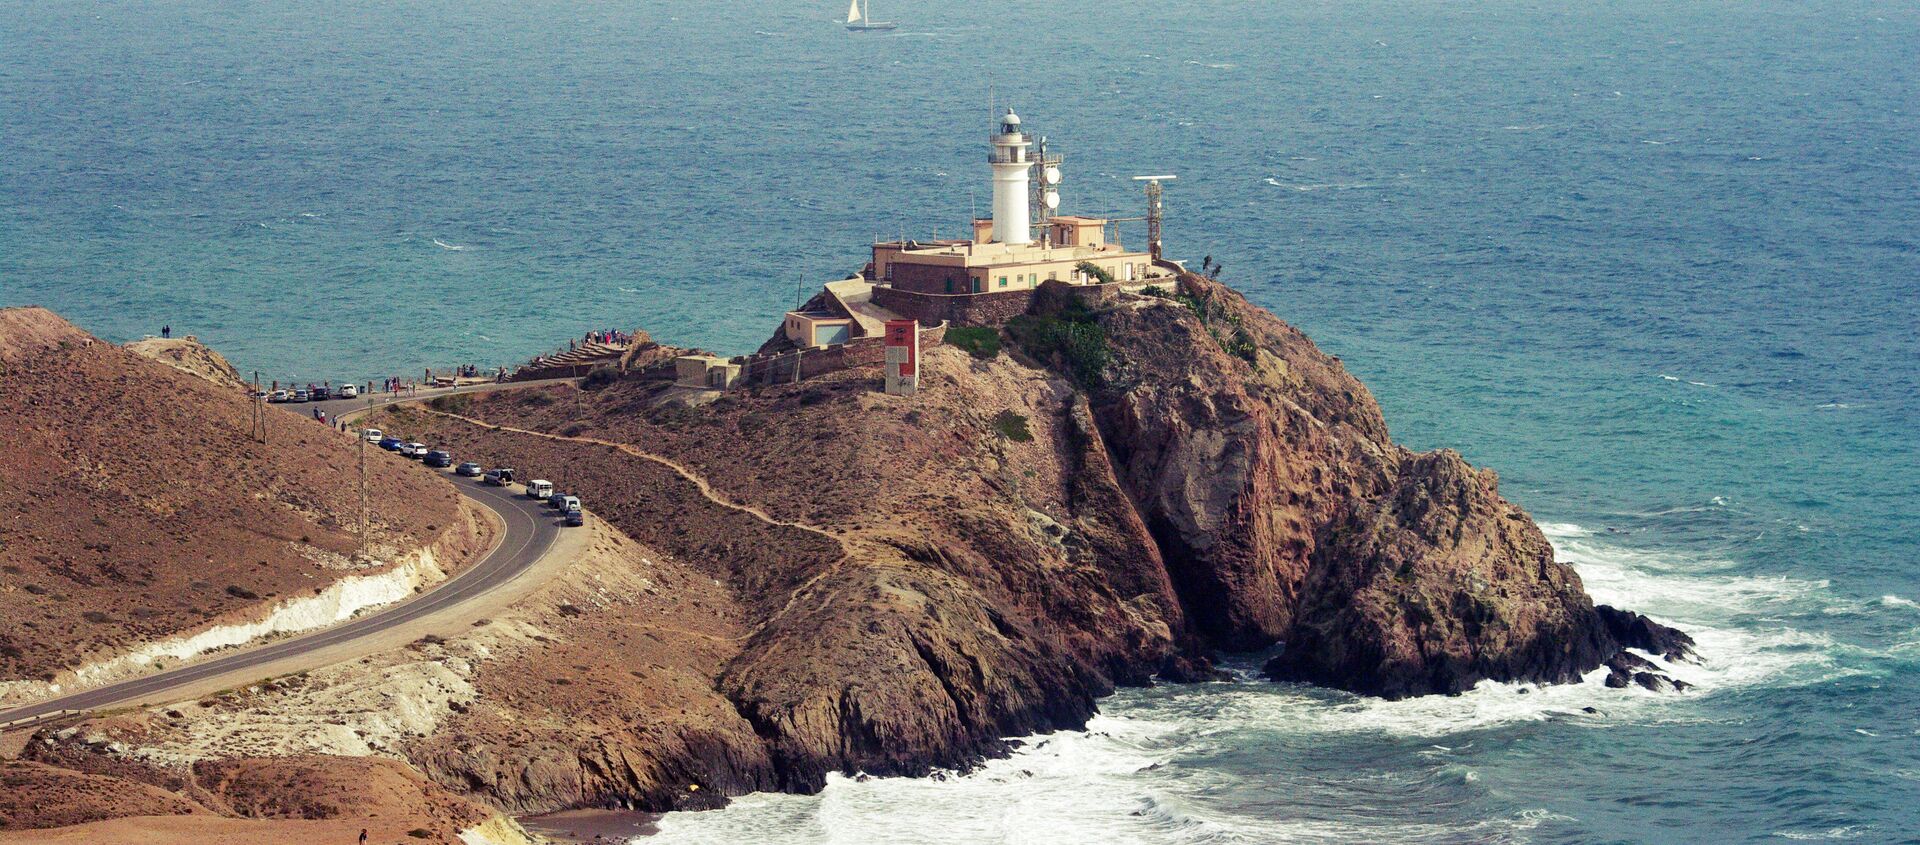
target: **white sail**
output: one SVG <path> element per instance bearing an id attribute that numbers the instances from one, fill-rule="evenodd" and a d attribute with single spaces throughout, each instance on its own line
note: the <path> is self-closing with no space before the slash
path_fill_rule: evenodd
<path id="1" fill-rule="evenodd" d="M 859 0 L 850 0 L 850 4 L 846 20 L 847 23 L 853 23 L 859 21 L 861 17 L 859 5 Z"/>

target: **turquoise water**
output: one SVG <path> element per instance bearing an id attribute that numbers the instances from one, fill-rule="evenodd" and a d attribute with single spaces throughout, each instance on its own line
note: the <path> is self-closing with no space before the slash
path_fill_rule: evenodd
<path id="1" fill-rule="evenodd" d="M 1581 4 L 1000 2 L 878 9 L 906 23 L 895 35 L 851 37 L 812 5 L 475 3 L 0 3 L 0 304 L 45 303 L 109 339 L 136 338 L 170 322 L 272 379 L 363 379 L 460 362 L 510 364 L 590 328 L 642 326 L 670 342 L 743 352 L 768 335 L 799 287 L 857 268 L 873 235 L 953 233 L 987 197 L 981 145 L 988 84 L 1067 154 L 1069 211 L 1139 213 L 1128 174 L 1169 173 L 1167 249 L 1177 257 L 1217 256 L 1248 295 L 1309 332 L 1372 386 L 1400 440 L 1420 448 L 1451 446 L 1502 472 L 1504 490 L 1539 518 L 1597 595 L 1690 628 L 1710 661 L 1680 674 L 1701 687 L 1679 698 L 1574 687 L 1391 703 L 1259 682 L 1121 692 L 1089 733 L 1048 738 L 974 776 L 938 781 L 838 780 L 820 797 L 751 797 L 727 812 L 668 816 L 663 841 L 825 842 L 1756 841 L 1805 838 L 1913 842 L 1920 822 L 1920 8 L 1891 2 Z"/>

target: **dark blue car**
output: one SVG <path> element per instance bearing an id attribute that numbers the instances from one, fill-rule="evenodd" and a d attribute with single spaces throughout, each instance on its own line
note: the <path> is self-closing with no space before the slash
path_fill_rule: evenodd
<path id="1" fill-rule="evenodd" d="M 405 442 L 403 439 L 392 436 L 384 436 L 379 443 L 379 447 L 389 451 L 398 451 Z"/>

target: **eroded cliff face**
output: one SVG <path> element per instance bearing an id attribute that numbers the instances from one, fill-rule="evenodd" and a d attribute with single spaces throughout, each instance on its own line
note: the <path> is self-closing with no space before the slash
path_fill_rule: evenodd
<path id="1" fill-rule="evenodd" d="M 1644 616 L 1605 617 L 1524 512 L 1499 497 L 1495 476 L 1447 451 L 1416 455 L 1394 444 L 1368 390 L 1301 334 L 1212 280 L 1190 276 L 1164 296 L 1126 295 L 1093 309 L 1050 295 L 1006 335 L 1010 352 L 976 359 L 949 345 L 924 352 L 923 391 L 913 398 L 880 395 L 873 369 L 705 396 L 672 388 L 664 371 L 639 370 L 606 384 L 497 393 L 441 407 L 391 412 L 373 424 L 564 483 L 620 531 L 712 581 L 696 601 L 738 631 L 700 669 L 702 707 L 721 702 L 692 742 L 596 721 L 577 738 L 471 734 L 414 757 L 444 782 L 461 783 L 518 810 L 587 803 L 701 807 L 717 792 L 818 789 L 829 771 L 916 775 L 1004 750 L 1004 738 L 1082 725 L 1114 685 L 1210 678 L 1209 653 L 1286 646 L 1268 667 L 1271 675 L 1390 697 L 1463 691 L 1481 680 L 1569 682 L 1612 659 L 1628 682 L 1658 685 L 1658 667 L 1633 665 L 1623 643 L 1664 653 Z M 1103 338 L 1092 360 L 1036 340 L 1066 323 Z M 583 656 L 607 645 L 584 633 L 569 653 Z M 700 645 L 662 630 L 668 650 Z"/>
<path id="2" fill-rule="evenodd" d="M 1571 567 L 1555 562 L 1551 546 L 1525 512 L 1500 497 L 1494 472 L 1474 469 L 1452 450 L 1417 455 L 1391 442 L 1380 409 L 1363 386 L 1302 334 L 1216 281 L 1190 273 L 1163 296 L 1126 299 L 1094 315 L 1114 352 L 1104 380 L 1090 389 L 1128 489 L 1159 541 L 1188 615 L 1210 643 L 1226 650 L 1286 646 L 1266 667 L 1271 676 L 1389 697 L 1460 692 L 1483 680 L 1574 683 L 1628 646 L 1665 653 L 1656 634 L 1601 618 Z"/>
<path id="3" fill-rule="evenodd" d="M 669 354 L 610 378 L 456 398 L 379 412 L 367 424 L 557 483 L 583 498 L 607 535 L 563 580 L 464 636 L 418 647 L 410 662 L 463 669 L 432 723 L 366 752 L 402 756 L 439 786 L 516 813 L 584 806 L 707 808 L 748 790 L 817 790 L 831 771 L 918 775 L 1006 750 L 1006 738 L 1081 726 L 1115 685 L 1210 679 L 1214 651 L 1282 648 L 1266 667 L 1271 676 L 1389 697 L 1458 692 L 1484 680 L 1570 683 L 1605 665 L 1608 686 L 1675 687 L 1647 655 L 1690 660 L 1687 635 L 1630 612 L 1595 606 L 1528 516 L 1499 495 L 1496 476 L 1447 450 L 1417 455 L 1395 444 L 1368 390 L 1300 333 L 1213 280 L 1187 275 L 1177 289 L 1085 306 L 1053 293 L 1003 334 L 1008 350 L 978 358 L 950 345 L 923 351 L 922 391 L 912 398 L 880 394 L 877 367 L 712 395 L 673 387 Z M 351 669 L 308 681 L 352 693 Z M 171 731 L 197 736 L 187 715 Z"/>

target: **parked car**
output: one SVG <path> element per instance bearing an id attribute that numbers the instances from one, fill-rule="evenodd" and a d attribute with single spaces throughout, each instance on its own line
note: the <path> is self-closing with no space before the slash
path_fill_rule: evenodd
<path id="1" fill-rule="evenodd" d="M 303 403 L 311 401 L 311 395 L 309 391 L 305 389 L 297 389 L 294 392 L 290 401 L 298 403 Z"/>
<path id="2" fill-rule="evenodd" d="M 568 526 L 576 527 L 584 525 L 584 513 L 582 509 L 576 507 L 566 511 L 564 524 Z"/>
<path id="3" fill-rule="evenodd" d="M 401 453 L 409 458 L 418 459 L 423 459 L 430 449 L 425 444 L 418 442 L 408 442 Z"/>
<path id="4" fill-rule="evenodd" d="M 405 441 L 398 437 L 389 435 L 381 438 L 378 443 L 379 447 L 388 451 L 399 451 L 405 445 Z"/>
<path id="5" fill-rule="evenodd" d="M 428 466 L 443 468 L 453 466 L 452 454 L 443 450 L 428 450 L 423 458 L 423 463 Z"/>
<path id="6" fill-rule="evenodd" d="M 486 483 L 496 486 L 506 486 L 512 483 L 515 471 L 511 468 L 499 468 L 485 472 L 484 479 Z"/>
<path id="7" fill-rule="evenodd" d="M 282 389 L 277 389 L 268 394 L 267 401 L 271 403 L 283 403 L 289 401 L 290 397 L 290 393 L 286 390 Z"/>
<path id="8" fill-rule="evenodd" d="M 330 388 L 326 386 L 316 386 L 309 390 L 310 397 L 312 401 L 324 401 L 330 398 L 331 394 Z"/>
<path id="9" fill-rule="evenodd" d="M 561 509 L 566 511 L 577 510 L 581 509 L 581 504 L 578 498 L 574 496 L 566 496 L 562 498 Z"/>
<path id="10" fill-rule="evenodd" d="M 346 399 L 357 398 L 359 394 L 357 386 L 352 384 L 343 384 L 337 391 L 338 398 Z"/>
<path id="11" fill-rule="evenodd" d="M 458 465 L 455 469 L 455 474 L 464 477 L 478 477 L 482 475 L 483 469 L 480 464 L 472 462 L 466 462 Z"/>
<path id="12" fill-rule="evenodd" d="M 363 430 L 362 434 L 365 440 L 370 443 L 379 444 L 383 438 L 383 433 L 380 429 L 374 428 L 368 428 Z"/>
<path id="13" fill-rule="evenodd" d="M 570 497 L 565 493 L 556 491 L 549 496 L 547 500 L 547 506 L 557 509 L 563 509 L 565 500 Z"/>
<path id="14" fill-rule="evenodd" d="M 535 479 L 527 482 L 525 492 L 528 497 L 536 499 L 544 499 L 553 494 L 554 488 L 552 482 L 542 479 Z"/>

